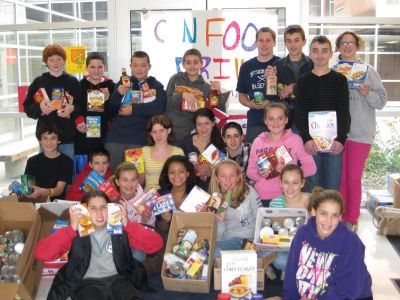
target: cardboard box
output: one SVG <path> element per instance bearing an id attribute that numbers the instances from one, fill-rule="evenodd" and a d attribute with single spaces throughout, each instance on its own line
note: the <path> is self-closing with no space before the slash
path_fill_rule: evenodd
<path id="1" fill-rule="evenodd" d="M 282 224 L 286 218 L 290 218 L 294 219 L 298 217 L 305 218 L 304 222 L 307 222 L 308 214 L 306 209 L 288 208 L 272 208 L 262 207 L 258 209 L 254 237 L 254 242 L 260 249 L 265 250 L 284 251 L 288 252 L 290 247 L 290 243 L 278 244 L 279 245 L 266 244 L 262 244 L 260 236 L 260 231 L 264 226 L 264 220 L 268 218 L 271 219 L 272 223 L 276 221 L 280 222 Z"/>
<path id="2" fill-rule="evenodd" d="M 394 173 L 388 175 L 388 191 L 392 194 L 394 198 L 393 200 L 393 204 L 395 208 L 400 208 L 400 173 Z"/>
<path id="3" fill-rule="evenodd" d="M 165 263 L 163 263 L 161 276 L 165 290 L 198 293 L 209 293 L 210 289 L 210 283 L 211 281 L 214 252 L 214 247 L 216 235 L 216 220 L 214 214 L 210 212 L 196 213 L 187 213 L 175 211 L 172 217 L 165 253 L 172 253 L 172 248 L 176 243 L 178 231 L 184 228 L 190 228 L 196 231 L 198 235 L 197 240 L 208 239 L 210 244 L 207 279 L 205 280 L 195 280 L 170 278 L 166 276 L 165 271 L 166 268 Z"/>
<path id="4" fill-rule="evenodd" d="M 18 260 L 16 268 L 21 280 L 21 283 L 0 283 L 0 300 L 12 300 L 18 295 L 21 299 L 28 300 L 34 299 L 41 275 L 40 263 L 34 258 L 33 252 L 39 238 L 41 224 L 40 217 L 32 203 L 21 203 L 17 202 L 18 198 L 14 195 L 13 196 L 5 197 L 0 200 L 0 234 L 2 234 L 6 231 L 15 229 L 19 229 L 23 231 L 25 238 L 25 244 L 23 252 Z"/>
<path id="5" fill-rule="evenodd" d="M 373 213 L 378 206 L 382 206 L 393 205 L 393 195 L 391 194 L 386 190 L 367 190 L 366 195 L 366 208 L 371 212 Z"/>
<path id="6" fill-rule="evenodd" d="M 264 290 L 264 286 L 265 272 L 266 267 L 272 263 L 275 259 L 276 255 L 273 251 L 271 254 L 263 258 L 258 258 L 257 261 L 257 290 Z M 221 290 L 221 259 L 222 258 L 219 257 L 215 258 L 214 267 L 214 289 L 217 290 Z"/>

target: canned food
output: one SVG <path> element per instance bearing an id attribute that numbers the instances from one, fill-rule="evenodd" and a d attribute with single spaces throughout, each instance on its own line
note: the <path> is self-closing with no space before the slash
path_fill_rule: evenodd
<path id="1" fill-rule="evenodd" d="M 282 227 L 280 223 L 276 221 L 274 222 L 273 222 L 272 226 L 271 226 L 274 232 L 278 232 Z"/>
<path id="2" fill-rule="evenodd" d="M 271 169 L 271 163 L 267 156 L 263 155 L 257 159 L 257 165 L 259 169 L 260 170 L 262 171 Z"/>
<path id="3" fill-rule="evenodd" d="M 209 200 L 207 204 L 207 210 L 213 212 L 217 212 L 219 208 L 221 205 L 223 198 L 222 194 L 218 193 L 219 192 L 214 192 Z"/>
<path id="4" fill-rule="evenodd" d="M 294 222 L 292 218 L 285 218 L 283 222 L 283 226 L 287 229 L 289 229 L 294 226 Z"/>
<path id="5" fill-rule="evenodd" d="M 197 238 L 197 234 L 194 230 L 190 229 L 188 229 L 185 234 L 181 241 L 177 250 L 175 254 L 179 257 L 183 259 L 185 259 L 188 257 L 190 250 L 191 250 L 194 243 Z"/>

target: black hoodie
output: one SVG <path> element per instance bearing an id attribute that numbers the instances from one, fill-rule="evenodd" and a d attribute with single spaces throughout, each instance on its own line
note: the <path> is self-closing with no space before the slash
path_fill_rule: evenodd
<path id="1" fill-rule="evenodd" d="M 24 109 L 28 117 L 34 119 L 38 120 L 37 126 L 46 119 L 49 119 L 57 124 L 62 131 L 61 143 L 65 144 L 74 143 L 74 134 L 75 128 L 74 119 L 79 114 L 81 98 L 79 82 L 74 76 L 64 73 L 57 77 L 52 76 L 49 72 L 46 72 L 34 79 L 30 86 L 24 102 Z M 56 111 L 51 112 L 48 116 L 42 115 L 40 104 L 35 102 L 33 97 L 39 88 L 45 88 L 47 95 L 51 98 L 53 88 L 62 88 L 72 96 L 74 97 L 73 104 L 75 108 L 73 112 L 71 113 L 70 118 L 63 118 L 58 116 Z"/>

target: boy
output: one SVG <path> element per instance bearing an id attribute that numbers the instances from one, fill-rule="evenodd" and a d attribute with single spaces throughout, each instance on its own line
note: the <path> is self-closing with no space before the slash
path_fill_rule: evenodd
<path id="1" fill-rule="evenodd" d="M 78 81 L 76 78 L 64 72 L 66 53 L 63 47 L 58 44 L 50 44 L 45 47 L 42 54 L 43 60 L 49 71 L 35 78 L 31 84 L 24 102 L 24 110 L 29 118 L 38 119 L 37 128 L 46 116 L 51 120 L 56 123 L 58 127 L 62 130 L 63 136 L 59 146 L 59 151 L 63 153 L 74 160 L 74 134 L 75 130 L 74 119 L 79 115 L 80 103 L 80 89 Z M 44 88 L 49 99 L 45 99 L 41 101 L 41 97 L 36 93 L 42 88 Z M 53 101 L 64 99 L 58 108 Z"/>
<path id="2" fill-rule="evenodd" d="M 86 59 L 86 69 L 88 74 L 79 82 L 81 90 L 81 111 L 80 116 L 84 117 L 84 123 L 75 125 L 78 132 L 76 132 L 74 141 L 75 151 L 75 155 L 83 156 L 80 161 L 80 166 L 75 165 L 75 172 L 77 173 L 82 170 L 88 160 L 88 156 L 91 150 L 105 147 L 103 141 L 106 133 L 108 117 L 107 110 L 107 102 L 114 89 L 115 83 L 110 79 L 104 76 L 105 62 L 103 56 L 96 52 L 95 52 L 88 55 Z M 87 133 L 90 128 L 88 127 L 87 116 L 94 118 L 100 118 L 100 130 L 95 132 L 99 135 L 95 137 L 87 137 Z M 105 101 L 102 103 L 101 98 Z"/>
<path id="3" fill-rule="evenodd" d="M 312 155 L 317 166 L 317 173 L 307 178 L 307 187 L 310 192 L 314 186 L 320 186 L 324 188 L 339 190 L 341 178 L 342 154 L 343 146 L 350 128 L 349 93 L 346 77 L 341 74 L 334 71 L 329 68 L 329 60 L 332 56 L 332 49 L 331 44 L 328 38 L 324 36 L 317 36 L 312 39 L 310 50 L 310 57 L 314 64 L 313 71 L 305 75 L 298 80 L 297 96 L 298 106 L 296 112 L 296 119 L 300 134 L 303 140 L 306 152 Z M 316 111 L 335 111 L 337 122 L 337 136 L 333 142 L 330 153 L 317 153 L 316 145 L 309 132 L 309 128 L 308 113 Z"/>
<path id="4" fill-rule="evenodd" d="M 211 85 L 204 80 L 200 73 L 200 71 L 203 65 L 202 54 L 196 49 L 189 49 L 183 54 L 182 65 L 186 72 L 179 72 L 171 77 L 167 86 L 167 100 L 166 113 L 173 123 L 174 136 L 177 144 L 185 137 L 194 130 L 194 124 L 193 119 L 197 101 L 194 94 L 190 89 L 195 89 L 200 90 L 203 94 L 204 99 L 208 97 L 210 90 L 220 90 L 220 81 L 211 81 Z M 189 105 L 189 110 L 181 110 L 182 101 L 184 99 Z M 225 102 L 221 98 L 218 108 L 225 111 Z M 186 88 L 188 92 L 183 92 L 176 89 L 176 86 L 182 86 Z"/>
<path id="5" fill-rule="evenodd" d="M 33 189 L 33 193 L 29 195 L 25 195 L 26 198 L 34 200 L 37 199 L 41 199 L 49 197 L 53 200 L 56 198 L 60 199 L 64 199 L 64 194 L 66 185 L 71 183 L 73 166 L 73 161 L 69 157 L 58 151 L 58 146 L 61 140 L 61 131 L 55 123 L 49 120 L 49 118 L 43 118 L 36 130 L 36 136 L 43 150 L 44 151 L 29 158 L 26 167 L 24 174 L 31 175 L 35 178 L 37 184 L 31 186 Z"/>
<path id="6" fill-rule="evenodd" d="M 147 53 L 142 51 L 137 51 L 132 55 L 130 67 L 132 74 L 130 77 L 131 86 L 123 85 L 121 81 L 117 82 L 117 86 L 112 95 L 110 101 L 107 102 L 107 108 L 111 115 L 111 124 L 105 140 L 105 148 L 110 152 L 110 162 L 112 170 L 115 170 L 116 166 L 123 160 L 124 150 L 140 147 L 147 145 L 147 135 L 146 126 L 148 122 L 153 115 L 162 114 L 165 110 L 166 96 L 163 85 L 153 77 L 147 75 L 151 68 L 150 59 Z M 137 103 L 129 105 L 121 105 L 121 101 L 126 93 L 131 90 L 142 91 L 155 97 L 153 101 L 146 103 Z"/>
<path id="7" fill-rule="evenodd" d="M 70 200 L 81 201 L 85 193 L 80 190 L 81 185 L 84 180 L 93 169 L 101 176 L 107 180 L 112 174 L 109 164 L 110 157 L 109 153 L 106 149 L 102 148 L 98 148 L 91 151 L 89 155 L 89 163 L 85 165 L 84 170 L 79 173 L 73 182 L 73 183 L 66 196 L 66 199 Z"/>
<path id="8" fill-rule="evenodd" d="M 303 48 L 306 43 L 305 33 L 303 29 L 300 25 L 289 25 L 284 32 L 284 39 L 285 45 L 289 53 L 287 56 L 276 61 L 274 67 L 268 65 L 267 72 L 267 78 L 270 74 L 271 69 L 276 72 L 277 82 L 283 84 L 284 88 L 278 95 L 279 98 L 286 101 L 289 109 L 289 120 L 286 128 L 292 128 L 296 133 L 297 130 L 294 125 L 294 111 L 296 107 L 296 89 L 295 89 L 298 78 L 309 72 L 313 69 L 313 63 L 311 59 L 303 53 Z"/>
<path id="9" fill-rule="evenodd" d="M 274 64 L 279 57 L 274 55 L 273 50 L 276 44 L 276 34 L 270 27 L 261 27 L 256 34 L 256 46 L 257 44 L 258 55 L 242 64 L 240 68 L 236 91 L 239 92 L 239 100 L 241 104 L 249 108 L 247 112 L 247 125 L 246 140 L 251 143 L 261 133 L 267 130 L 267 129 L 264 123 L 264 108 L 268 105 L 269 101 L 266 98 L 266 90 L 264 73 L 267 67 Z M 257 98 L 261 97 L 265 101 L 261 104 L 254 103 L 255 94 L 258 94 Z"/>

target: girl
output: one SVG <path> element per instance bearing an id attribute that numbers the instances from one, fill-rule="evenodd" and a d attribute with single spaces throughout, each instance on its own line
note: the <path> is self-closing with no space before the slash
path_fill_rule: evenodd
<path id="1" fill-rule="evenodd" d="M 214 144 L 221 152 L 225 147 L 220 131 L 215 122 L 215 115 L 209 108 L 201 108 L 194 113 L 194 120 L 196 129 L 196 133 L 187 136 L 182 140 L 180 145 L 187 157 L 194 155 L 199 156 L 210 144 Z M 198 179 L 197 184 L 206 191 L 208 189 L 209 179 L 212 173 L 212 166 L 209 164 L 199 164 L 197 170 Z"/>
<path id="2" fill-rule="evenodd" d="M 188 161 L 186 157 L 178 155 L 174 155 L 167 159 L 162 169 L 159 181 L 160 187 L 159 194 L 163 195 L 169 193 L 171 193 L 173 200 L 178 211 L 180 206 L 194 186 L 196 178 L 193 165 Z M 168 234 L 169 227 L 172 217 L 172 212 L 165 212 L 156 217 L 156 227 L 167 234 Z"/>
<path id="3" fill-rule="evenodd" d="M 121 196 L 121 200 L 125 203 L 128 217 L 129 220 L 154 226 L 155 222 L 155 216 L 150 212 L 145 211 L 143 214 L 140 214 L 135 207 L 135 203 L 144 193 L 142 188 L 139 182 L 138 176 L 138 172 L 136 168 L 133 164 L 127 162 L 123 162 L 117 166 L 115 174 L 111 176 L 109 180 L 112 185 L 120 192 Z"/>
<path id="4" fill-rule="evenodd" d="M 53 261 L 69 251 L 68 263 L 58 271 L 48 295 L 48 299 L 66 299 L 70 297 L 77 300 L 126 299 L 140 299 L 137 289 L 148 288 L 147 277 L 142 264 L 132 258 L 129 249 L 134 248 L 149 253 L 157 252 L 162 246 L 162 239 L 155 231 L 135 222 L 128 221 L 125 205 L 121 204 L 121 216 L 124 230 L 122 235 L 108 235 L 106 229 L 109 198 L 102 191 L 96 190 L 86 194 L 81 202 L 87 204 L 90 218 L 95 228 L 96 232 L 90 236 L 80 237 L 77 234 L 79 220 L 83 217 L 81 211 L 74 206 L 69 208 L 70 220 L 70 226 L 58 230 L 54 233 L 40 241 L 36 247 L 35 254 L 36 258 L 43 261 Z"/>
<path id="5" fill-rule="evenodd" d="M 222 132 L 222 136 L 224 141 L 226 145 L 225 151 L 227 158 L 234 160 L 239 164 L 245 174 L 247 170 L 249 156 L 250 154 L 251 144 L 247 142 L 243 142 L 243 131 L 241 125 L 235 122 L 229 122 L 223 127 Z"/>
<path id="6" fill-rule="evenodd" d="M 268 152 L 276 150 L 280 146 L 284 145 L 293 159 L 288 164 L 296 164 L 301 160 L 301 167 L 305 176 L 309 176 L 315 174 L 316 170 L 316 166 L 312 156 L 306 153 L 300 136 L 293 133 L 291 129 L 285 129 L 288 119 L 288 110 L 285 104 L 281 103 L 272 103 L 265 108 L 264 117 L 264 121 L 269 131 L 260 134 L 254 141 L 251 149 L 247 174 L 249 178 L 255 181 L 255 188 L 262 200 L 264 207 L 269 205 L 270 200 L 282 194 L 282 190 L 279 183 L 279 177 L 267 178 L 271 173 L 270 169 L 264 170 L 260 170 L 257 165 L 258 157 Z M 284 166 L 280 161 L 275 169 L 279 174 Z"/>
<path id="7" fill-rule="evenodd" d="M 230 204 L 222 217 L 217 217 L 217 234 L 215 252 L 215 257 L 220 256 L 220 250 L 240 250 L 243 238 L 253 240 L 255 227 L 257 211 L 261 204 L 258 195 L 253 188 L 245 183 L 244 177 L 241 168 L 235 161 L 229 160 L 225 160 L 218 163 L 214 168 L 210 183 L 210 194 L 217 192 L 225 195 L 229 191 L 232 195 Z"/>
<path id="8" fill-rule="evenodd" d="M 144 174 L 139 175 L 141 184 L 145 186 L 145 193 L 154 187 L 157 191 L 160 188 L 159 181 L 161 170 L 167 158 L 173 155 L 184 155 L 182 149 L 172 145 L 173 140 L 172 123 L 168 117 L 164 115 L 154 115 L 150 120 L 147 126 L 147 130 L 149 137 L 149 146 L 143 147 L 144 166 L 145 170 Z"/>
<path id="9" fill-rule="evenodd" d="M 269 207 L 276 208 L 304 208 L 308 209 L 309 205 L 309 193 L 305 193 L 301 191 L 305 184 L 305 180 L 302 169 L 296 165 L 286 165 L 282 170 L 280 176 L 280 184 L 284 194 L 273 199 L 270 203 Z"/>
<path id="10" fill-rule="evenodd" d="M 365 247 L 357 235 L 349 230 L 341 221 L 344 208 L 342 197 L 339 192 L 332 190 L 324 190 L 320 188 L 315 188 L 311 196 L 312 217 L 305 226 L 300 227 L 292 242 L 285 274 L 284 287 L 284 299 L 372 299 L 371 277 L 364 262 Z"/>
<path id="11" fill-rule="evenodd" d="M 205 81 L 203 77 L 200 73 L 203 66 L 203 61 L 201 53 L 196 49 L 189 49 L 183 54 L 182 65 L 186 72 L 179 72 L 171 77 L 168 83 L 166 91 L 167 97 L 166 113 L 171 119 L 173 123 L 175 131 L 175 139 L 179 142 L 190 132 L 194 129 L 193 121 L 193 116 L 196 109 L 195 104 L 197 100 L 191 90 L 196 89 L 202 93 L 204 99 L 208 97 L 210 90 L 220 90 L 220 81 L 212 81 L 211 85 Z M 181 111 L 182 102 L 183 98 L 190 106 L 189 110 Z M 220 102 L 218 109 L 225 111 L 225 100 Z M 179 86 L 187 88 L 188 92 L 184 92 L 177 90 L 177 86 Z"/>
<path id="12" fill-rule="evenodd" d="M 350 108 L 351 122 L 349 134 L 344 146 L 344 150 L 342 162 L 342 173 L 340 191 L 345 201 L 345 212 L 342 218 L 346 221 L 350 228 L 355 229 L 360 212 L 361 194 L 361 180 L 364 167 L 372 144 L 373 144 L 376 130 L 376 122 L 375 109 L 381 110 L 385 105 L 387 101 L 387 95 L 380 78 L 375 69 L 370 65 L 368 65 L 367 78 L 360 88 L 349 88 L 350 98 L 349 104 Z M 340 52 L 339 59 L 340 60 L 362 64 L 367 64 L 357 57 L 357 50 L 361 49 L 362 45 L 362 40 L 358 35 L 350 31 L 346 31 L 339 35 L 336 41 L 336 49 Z"/>
<path id="13" fill-rule="evenodd" d="M 88 155 L 92 149 L 104 148 L 103 140 L 106 133 L 108 117 L 105 107 L 114 89 L 115 83 L 110 79 L 104 76 L 105 66 L 104 57 L 98 53 L 95 52 L 88 55 L 86 59 L 86 69 L 88 74 L 79 82 L 81 89 L 81 102 L 82 100 L 80 115 L 86 118 L 86 116 L 100 116 L 100 136 L 87 138 L 86 134 L 88 130 L 87 124 L 80 124 L 76 126 L 77 132 L 75 132 L 74 140 L 75 152 L 75 172 L 74 176 L 82 170 L 88 161 Z M 104 97 L 105 104 L 99 105 L 92 105 L 97 103 L 95 98 L 100 96 Z"/>

